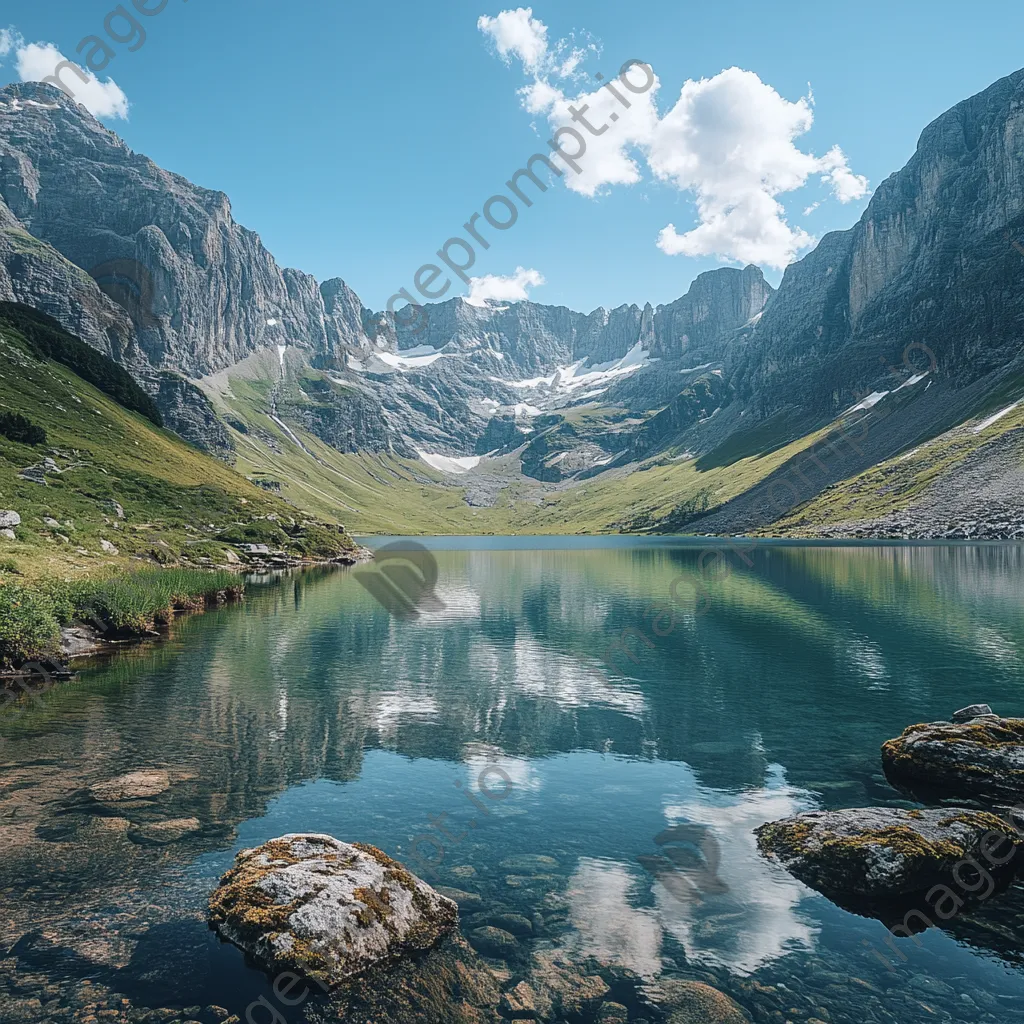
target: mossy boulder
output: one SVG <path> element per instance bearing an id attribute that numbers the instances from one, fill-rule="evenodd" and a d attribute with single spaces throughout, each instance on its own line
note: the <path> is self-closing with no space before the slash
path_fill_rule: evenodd
<path id="1" fill-rule="evenodd" d="M 1015 829 L 997 816 L 985 812 L 958 808 L 911 810 L 896 808 L 870 808 L 808 813 L 766 824 L 755 831 L 761 853 L 780 863 L 797 878 L 845 907 L 859 899 L 871 902 L 913 897 L 951 878 L 957 869 L 973 861 L 990 869 L 1010 870 L 1004 858 L 1009 843 L 1019 847 L 1021 840 Z M 1004 861 L 996 866 L 992 859 Z"/>
<path id="2" fill-rule="evenodd" d="M 271 974 L 292 971 L 333 989 L 371 969 L 393 963 L 408 955 L 429 950 L 458 925 L 458 906 L 371 845 L 345 843 L 322 834 L 290 834 L 238 854 L 234 867 L 221 880 L 210 901 L 210 924 L 222 937 L 238 946 Z"/>
<path id="3" fill-rule="evenodd" d="M 887 741 L 882 748 L 882 763 L 887 778 L 897 788 L 927 800 L 950 797 L 999 804 L 1013 804 L 1024 798 L 1024 719 L 984 715 L 962 723 L 937 722 L 910 726 L 900 737 Z"/>

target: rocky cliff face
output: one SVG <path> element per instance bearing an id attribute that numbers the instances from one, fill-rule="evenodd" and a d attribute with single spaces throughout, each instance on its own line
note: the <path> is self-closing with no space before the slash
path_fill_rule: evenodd
<path id="1" fill-rule="evenodd" d="M 793 401 L 792 383 L 801 376 L 808 399 L 825 413 L 839 410 L 857 387 L 870 389 L 875 380 L 891 379 L 890 365 L 903 372 L 930 370 L 965 384 L 1018 357 L 1024 338 L 1024 255 L 1014 245 L 1024 234 L 1024 74 L 1021 70 L 946 112 L 924 130 L 911 162 L 880 185 L 859 223 L 848 231 L 830 234 L 803 260 L 790 267 L 751 336 L 738 373 L 746 393 L 760 392 L 769 409 Z"/>
<path id="2" fill-rule="evenodd" d="M 145 300 L 142 314 L 134 318 L 138 343 L 148 362 L 157 369 L 175 369 L 195 378 L 230 366 L 262 347 L 280 344 L 304 348 L 313 360 L 328 358 L 343 346 L 368 344 L 362 330 L 361 304 L 341 282 L 328 282 L 322 290 L 312 276 L 280 268 L 255 234 L 234 222 L 227 195 L 196 186 L 136 153 L 57 90 L 45 85 L 24 83 L 0 89 L 0 192 L 12 213 L 35 238 L 46 241 L 77 266 L 93 274 L 118 263 Z"/>
<path id="3" fill-rule="evenodd" d="M 698 275 L 685 296 L 673 303 L 658 307 L 653 319 L 653 333 L 652 356 L 670 359 L 683 359 L 693 363 L 717 361 L 732 356 L 731 347 L 735 342 L 735 332 L 754 321 L 762 312 L 774 291 L 764 278 L 760 268 L 749 266 L 742 270 L 724 268 Z"/>

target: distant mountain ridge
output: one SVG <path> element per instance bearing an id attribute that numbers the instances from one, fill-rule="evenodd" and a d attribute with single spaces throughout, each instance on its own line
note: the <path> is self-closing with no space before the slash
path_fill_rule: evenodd
<path id="1" fill-rule="evenodd" d="M 900 413 L 857 456 L 837 460 L 816 482 L 820 490 L 968 417 L 987 393 L 1013 392 L 1024 338 L 1023 259 L 1012 243 L 1024 230 L 1024 72 L 1017 72 L 947 112 L 926 128 L 911 162 L 881 185 L 855 227 L 826 235 L 808 256 L 788 268 L 776 293 L 756 267 L 722 268 L 698 276 L 685 296 L 664 306 L 628 305 L 585 313 L 533 302 L 474 304 L 459 298 L 426 306 L 426 328 L 368 309 L 341 278 L 321 283 L 299 271 L 279 267 L 256 235 L 233 221 L 228 198 L 161 169 L 48 86 L 24 83 L 0 91 L 0 298 L 31 303 L 131 370 L 158 403 L 168 425 L 207 450 L 254 465 L 299 457 L 318 478 L 334 458 L 316 444 L 345 455 L 406 460 L 422 467 L 424 486 L 464 485 L 466 512 L 513 500 L 521 478 L 553 494 L 596 477 L 625 480 L 656 457 L 699 460 L 680 482 L 680 509 L 707 513 L 716 531 L 773 523 L 805 497 L 776 487 L 770 499 L 757 489 L 776 483 L 770 474 L 742 495 L 704 485 L 699 467 L 755 458 L 817 432 L 838 416 L 878 420 L 899 395 Z M 653 505 L 636 522 L 682 522 Z M 334 473 L 315 493 L 344 489 L 344 473 Z M 138 268 L 133 282 L 116 282 L 122 266 Z M 384 487 L 391 468 L 371 474 Z"/>

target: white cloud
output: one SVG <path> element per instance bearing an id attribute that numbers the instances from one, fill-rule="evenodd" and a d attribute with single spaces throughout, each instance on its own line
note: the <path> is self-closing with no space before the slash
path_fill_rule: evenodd
<path id="1" fill-rule="evenodd" d="M 827 168 L 828 172 L 821 179 L 831 185 L 834 196 L 843 204 L 860 199 L 869 192 L 869 183 L 866 177 L 854 174 L 849 168 L 848 159 L 838 146 L 834 146 L 821 161 L 822 169 Z"/>
<path id="2" fill-rule="evenodd" d="M 508 62 L 512 55 L 516 55 L 530 72 L 538 71 L 548 62 L 547 26 L 532 17 L 532 7 L 501 11 L 496 17 L 481 16 L 477 23 L 478 29 L 492 38 L 501 57 Z"/>
<path id="3" fill-rule="evenodd" d="M 84 81 L 73 68 L 65 67 L 60 74 L 60 80 L 70 92 L 76 102 L 82 105 L 97 118 L 128 118 L 128 99 L 121 89 L 111 78 L 102 83 L 91 70 L 79 69 L 84 77 Z M 25 45 L 20 38 L 15 38 L 17 70 L 21 80 L 27 82 L 39 82 L 53 75 L 57 67 L 66 59 L 53 43 L 32 43 Z"/>
<path id="4" fill-rule="evenodd" d="M 552 79 L 565 75 L 578 79 L 577 69 L 586 52 L 566 45 L 564 40 L 549 46 L 547 26 L 533 16 L 532 9 L 521 8 L 478 21 L 480 29 L 493 37 L 505 62 L 517 55 L 530 81 L 518 91 L 525 111 L 546 117 L 552 134 L 570 127 L 582 137 L 585 150 L 577 161 L 581 171 L 568 171 L 563 180 L 570 189 L 592 198 L 617 185 L 633 185 L 643 180 L 642 157 L 654 177 L 695 198 L 698 225 L 682 232 L 670 223 L 659 234 L 657 246 L 668 255 L 716 256 L 724 260 L 756 263 L 781 269 L 816 242 L 813 236 L 799 226 L 790 224 L 780 197 L 803 186 L 816 175 L 842 204 L 863 198 L 869 192 L 868 179 L 853 172 L 843 151 L 836 145 L 821 158 L 798 147 L 795 141 L 811 129 L 814 117 L 812 92 L 793 103 L 752 72 L 732 67 L 708 79 L 686 81 L 674 106 L 661 118 L 655 99 L 662 85 L 652 69 L 648 91 L 637 94 L 614 82 L 614 88 L 631 104 L 628 108 L 605 86 L 572 97 Z M 565 131 L 560 140 L 570 155 L 582 146 Z M 640 70 L 635 68 L 630 78 L 638 86 Z"/>
<path id="5" fill-rule="evenodd" d="M 19 35 L 12 26 L 8 28 L 0 30 L 0 58 L 4 58 L 8 56 L 11 51 L 21 41 Z"/>
<path id="6" fill-rule="evenodd" d="M 472 305 L 483 306 L 489 301 L 503 301 L 507 302 L 524 301 L 529 298 L 529 288 L 542 286 L 546 283 L 543 275 L 537 270 L 518 267 L 513 275 L 505 276 L 490 275 L 471 278 L 471 292 L 465 299 Z"/>
<path id="7" fill-rule="evenodd" d="M 654 100 L 660 85 L 655 77 L 649 90 L 640 94 L 631 93 L 620 85 L 615 87 L 631 106 L 627 107 L 608 89 L 602 86 L 593 91 L 568 97 L 563 90 L 540 78 L 520 90 L 521 99 L 528 112 L 547 115 L 553 139 L 560 128 L 571 128 L 583 139 L 585 148 L 578 160 L 581 173 L 569 172 L 564 179 L 569 189 L 590 197 L 606 192 L 610 186 L 635 184 L 642 180 L 642 171 L 632 153 L 649 139 L 659 120 Z M 571 155 L 581 148 L 573 135 L 563 133 L 557 141 Z M 633 74 L 639 85 L 639 71 Z"/>
<path id="8" fill-rule="evenodd" d="M 659 121 L 647 147 L 648 161 L 655 176 L 695 195 L 700 225 L 682 235 L 671 224 L 660 233 L 658 245 L 665 253 L 719 257 L 783 268 L 815 240 L 803 229 L 788 224 L 785 209 L 776 197 L 802 187 L 814 173 L 832 185 L 835 196 L 845 203 L 866 193 L 868 181 L 851 173 L 844 153 L 836 146 L 820 159 L 798 148 L 794 140 L 808 131 L 814 121 L 810 98 L 788 101 L 752 72 L 733 67 L 709 79 L 685 82 L 676 105 Z"/>

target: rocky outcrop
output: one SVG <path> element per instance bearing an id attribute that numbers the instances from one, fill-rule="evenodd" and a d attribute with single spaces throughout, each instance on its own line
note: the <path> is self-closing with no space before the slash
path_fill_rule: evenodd
<path id="1" fill-rule="evenodd" d="M 256 234 L 235 223 L 227 195 L 198 186 L 131 151 L 124 142 L 52 86 L 23 82 L 0 89 L 0 192 L 11 212 L 31 235 L 56 249 L 73 264 L 97 278 L 123 301 L 126 290 L 137 298 L 128 309 L 143 356 L 154 367 L 197 377 L 231 366 L 261 348 L 279 344 L 306 349 L 311 360 L 331 357 L 339 345 L 366 344 L 360 308 L 336 281 L 322 288 L 310 275 L 279 267 Z"/>
<path id="2" fill-rule="evenodd" d="M 53 317 L 66 329 L 106 355 L 124 363 L 134 363 L 139 358 L 131 319 L 124 310 L 104 294 L 93 279 L 45 242 L 31 235 L 0 198 L 0 302 L 15 302 L 30 306 Z"/>
<path id="3" fill-rule="evenodd" d="M 458 907 L 383 853 L 369 845 L 344 843 L 324 834 L 291 834 L 238 854 L 234 867 L 225 875 L 210 901 L 210 922 L 222 937 L 239 946 L 270 972 L 294 971 L 331 989 L 368 971 L 430 948 L 458 925 Z"/>
<path id="4" fill-rule="evenodd" d="M 165 425 L 194 446 L 229 463 L 234 463 L 235 447 L 229 431 L 216 413 L 208 398 L 197 386 L 178 374 L 170 371 L 164 371 L 157 373 L 140 373 L 139 377 L 143 386 L 154 400 Z"/>
<path id="5" fill-rule="evenodd" d="M 1024 298 L 1018 285 L 1024 263 L 1013 243 L 1024 235 L 1024 177 L 1020 172 L 1024 151 L 1024 71 L 1018 71 L 944 113 L 923 131 L 912 160 L 878 187 L 859 223 L 850 230 L 828 234 L 808 257 L 790 266 L 751 337 L 740 373 L 750 391 L 760 391 L 771 408 L 792 402 L 800 378 L 807 393 L 801 401 L 831 414 L 850 404 L 854 389 L 872 390 L 872 379 L 887 379 L 886 363 L 904 370 L 904 358 L 917 369 L 935 369 L 961 381 L 977 379 L 1020 355 Z"/>
<path id="6" fill-rule="evenodd" d="M 652 355 L 659 358 L 686 360 L 690 365 L 735 357 L 736 332 L 759 317 L 774 292 L 757 266 L 748 266 L 743 270 L 724 268 L 700 274 L 692 283 L 686 295 L 675 302 L 659 307 L 654 317 Z"/>
<path id="7" fill-rule="evenodd" d="M 900 737 L 887 741 L 882 748 L 882 762 L 886 776 L 894 786 L 922 797 L 970 799 L 984 803 L 1015 804 L 1024 796 L 1024 719 L 1005 719 L 982 711 L 980 715 L 958 723 L 941 722 L 912 725 Z"/>
<path id="8" fill-rule="evenodd" d="M 1015 829 L 997 816 L 985 812 L 956 808 L 909 810 L 894 808 L 868 808 L 811 812 L 761 826 L 755 831 L 760 852 L 782 864 L 795 877 L 844 906 L 860 898 L 870 903 L 916 896 L 952 878 L 959 865 L 987 862 L 1006 872 L 1008 860 L 992 864 L 992 850 L 1021 842 Z"/>

